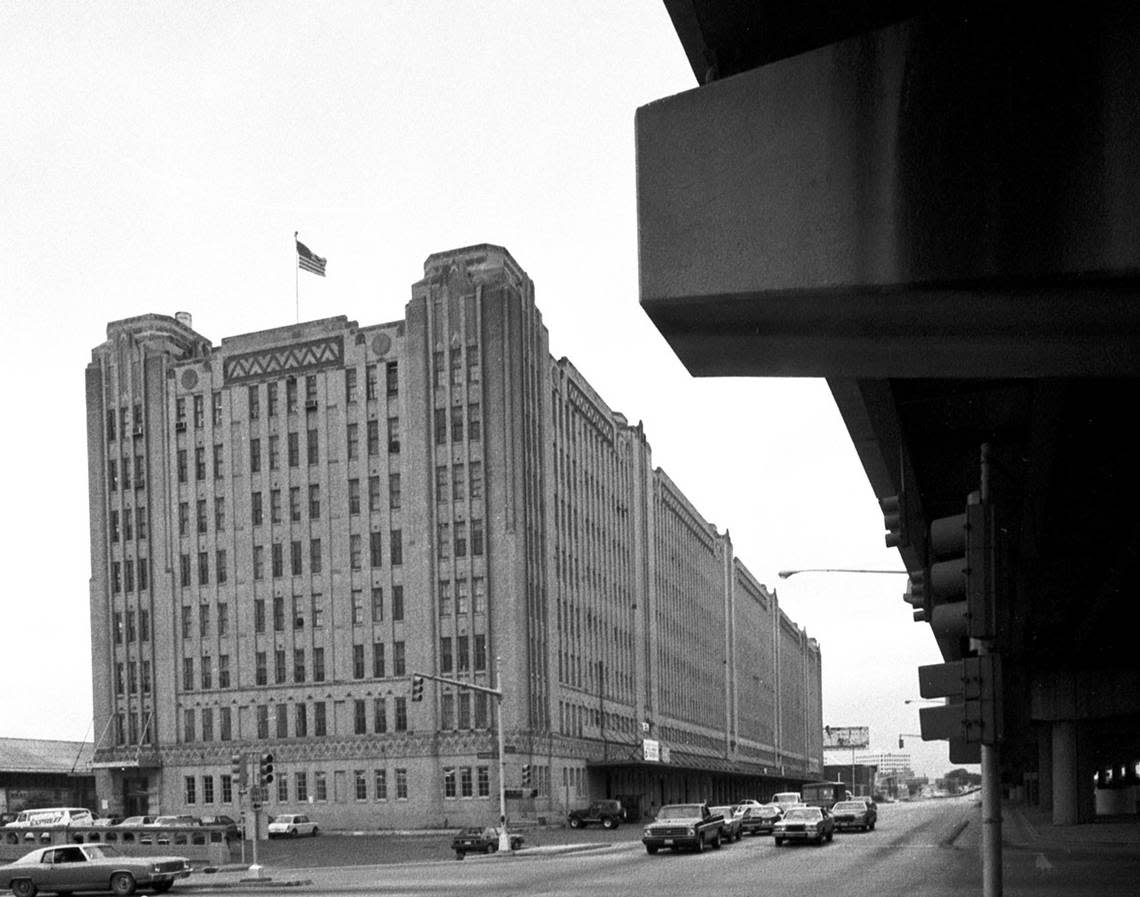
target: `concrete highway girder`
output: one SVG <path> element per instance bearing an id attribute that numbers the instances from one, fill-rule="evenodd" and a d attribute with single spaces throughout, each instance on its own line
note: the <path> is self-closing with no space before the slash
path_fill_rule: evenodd
<path id="1" fill-rule="evenodd" d="M 825 376 L 878 497 L 906 491 L 919 532 L 934 518 L 959 512 L 978 483 L 980 444 L 995 448 L 995 497 L 1002 502 L 1002 527 L 1013 569 L 1000 603 L 1007 723 L 1003 757 L 1009 778 L 1037 764 L 1034 695 L 1061 674 L 1107 690 L 1138 666 L 1128 626 L 1140 565 L 1140 530 L 1133 520 L 1140 493 L 1130 417 L 1140 393 L 1140 117 L 1132 86 L 1140 69 L 1140 12 L 1123 3 L 1023 15 L 1011 7 L 934 12 L 899 21 L 906 4 L 869 4 L 883 17 L 818 26 L 798 24 L 791 4 L 666 0 L 701 87 L 639 108 L 636 122 L 641 305 L 695 376 Z M 1140 755 L 1137 708 L 1117 691 L 1117 704 L 1073 718 L 1120 754 Z M 922 539 L 900 552 L 909 570 L 924 561 Z M 969 647 L 957 638 L 941 638 L 943 655 L 953 660 Z"/>

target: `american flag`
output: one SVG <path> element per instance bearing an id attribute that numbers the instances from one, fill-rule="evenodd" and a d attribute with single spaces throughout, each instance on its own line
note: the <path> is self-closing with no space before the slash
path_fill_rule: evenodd
<path id="1" fill-rule="evenodd" d="M 305 270 L 323 277 L 326 275 L 325 269 L 327 260 L 314 254 L 306 245 L 295 239 L 298 258 L 298 265 L 300 269 Z"/>

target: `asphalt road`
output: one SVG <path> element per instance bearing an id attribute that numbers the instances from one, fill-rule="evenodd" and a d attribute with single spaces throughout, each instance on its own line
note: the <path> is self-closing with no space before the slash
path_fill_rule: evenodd
<path id="1" fill-rule="evenodd" d="M 776 848 L 770 837 L 749 838 L 703 854 L 646 854 L 639 840 L 640 828 L 532 831 L 528 845 L 595 844 L 602 848 L 569 854 L 539 852 L 455 860 L 449 849 L 450 835 L 400 836 L 331 836 L 262 845 L 261 859 L 279 881 L 299 878 L 312 883 L 289 889 L 289 893 L 351 894 L 462 895 L 466 897 L 507 897 L 511 895 L 635 897 L 669 895 L 712 894 L 722 897 L 853 895 L 859 897 L 961 897 L 981 894 L 980 813 L 973 799 L 882 806 L 874 833 L 842 833 L 825 846 L 795 845 Z M 1049 850 L 1005 850 L 1005 897 L 1076 897 L 1137 897 L 1140 878 L 1140 857 L 1134 852 L 1109 857 L 1094 847 Z M 263 886 L 247 890 L 277 893 Z"/>

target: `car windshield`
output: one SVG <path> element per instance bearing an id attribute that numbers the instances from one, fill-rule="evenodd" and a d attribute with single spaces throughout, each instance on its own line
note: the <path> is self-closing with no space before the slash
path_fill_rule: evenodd
<path id="1" fill-rule="evenodd" d="M 751 807 L 749 811 L 750 815 L 763 816 L 775 815 L 780 812 L 779 808 L 773 805 L 763 805 L 759 806 Z"/>
<path id="2" fill-rule="evenodd" d="M 674 806 L 668 806 L 661 808 L 657 816 L 658 819 L 686 819 L 696 817 L 700 817 L 702 814 L 699 805 L 678 805 Z"/>
<path id="3" fill-rule="evenodd" d="M 808 808 L 790 808 L 784 818 L 785 821 L 815 821 L 821 818 L 822 814 L 820 810 L 816 808 Z"/>
<path id="4" fill-rule="evenodd" d="M 862 801 L 844 801 L 836 804 L 833 808 L 834 811 L 855 811 L 862 812 L 867 807 Z"/>
<path id="5" fill-rule="evenodd" d="M 289 815 L 279 815 L 274 817 L 272 821 L 274 823 L 280 823 L 287 824 L 293 822 L 293 817 Z"/>
<path id="6" fill-rule="evenodd" d="M 732 816 L 735 812 L 735 808 L 731 806 L 722 806 L 718 807 L 713 807 L 709 809 L 712 814 L 719 814 L 725 816 Z"/>

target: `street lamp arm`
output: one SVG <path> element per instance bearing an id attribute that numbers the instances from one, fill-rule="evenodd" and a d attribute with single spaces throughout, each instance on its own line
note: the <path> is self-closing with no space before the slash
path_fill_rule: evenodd
<path id="1" fill-rule="evenodd" d="M 885 569 L 842 568 L 806 568 L 802 569 L 780 570 L 777 575 L 781 579 L 787 579 L 794 575 L 802 573 L 842 573 L 865 574 L 893 574 L 908 575 L 908 570 Z"/>

